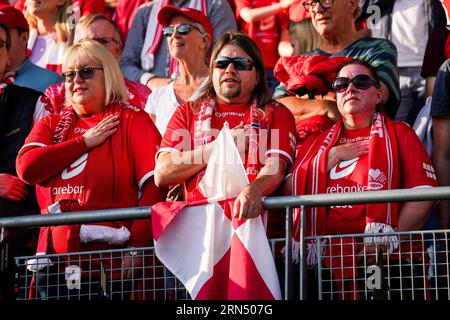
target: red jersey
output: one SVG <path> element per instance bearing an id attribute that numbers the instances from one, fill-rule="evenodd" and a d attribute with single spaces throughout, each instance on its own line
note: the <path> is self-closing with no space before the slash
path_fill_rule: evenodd
<path id="1" fill-rule="evenodd" d="M 287 108 L 275 102 L 273 106 L 274 113 L 272 122 L 270 125 L 271 129 L 269 135 L 271 139 L 267 146 L 266 156 L 277 156 L 285 160 L 288 164 L 292 164 L 295 151 L 295 122 L 292 114 Z M 193 149 L 194 145 L 193 141 L 196 118 L 191 109 L 191 103 L 186 103 L 177 108 L 169 123 L 161 144 L 161 148 L 158 152 L 188 151 Z M 230 105 L 217 103 L 211 122 L 212 134 L 214 140 L 227 120 L 231 129 L 243 122 L 248 124 L 250 116 L 250 104 L 232 104 Z M 203 175 L 204 170 L 188 181 L 187 180 L 186 190 L 188 194 L 197 188 L 197 184 Z M 261 114 L 260 117 L 261 129 L 267 128 L 267 114 Z M 260 139 L 259 143 L 260 147 L 265 144 Z"/>
<path id="2" fill-rule="evenodd" d="M 420 141 L 413 130 L 402 122 L 393 122 L 398 140 L 399 150 L 399 161 L 402 165 L 395 169 L 400 171 L 402 182 L 402 188 L 413 188 L 427 186 L 436 186 L 436 182 L 433 168 L 429 165 L 430 161 L 428 156 Z M 342 161 L 337 164 L 328 172 L 327 187 L 327 193 L 336 193 L 361 192 L 368 191 L 367 181 L 371 181 L 371 190 L 377 190 L 377 184 L 381 185 L 387 178 L 378 170 L 369 170 L 368 165 L 368 154 L 350 160 Z M 366 225 L 366 205 L 363 204 L 359 205 L 352 205 L 332 206 L 327 209 L 327 234 L 340 234 L 363 233 Z M 370 138 L 370 127 L 359 130 L 347 130 L 343 129 L 341 135 L 337 141 L 336 146 L 344 144 L 367 140 Z"/>
<path id="3" fill-rule="evenodd" d="M 282 12 L 268 17 L 260 21 L 252 23 L 247 23 L 240 18 L 240 11 L 246 7 L 251 9 L 263 7 L 278 3 L 280 1 L 272 0 L 235 0 L 236 8 L 236 18 L 241 21 L 243 31 L 249 35 L 257 44 L 261 51 L 264 59 L 266 68 L 273 69 L 279 57 L 278 52 L 278 45 L 280 41 L 281 30 L 287 29 L 289 20 L 287 14 Z"/>
<path id="4" fill-rule="evenodd" d="M 151 205 L 163 199 L 162 195 L 155 186 L 152 178 L 155 162 L 155 156 L 160 140 L 160 135 L 150 118 L 144 111 L 134 107 L 127 107 L 116 110 L 120 115 L 120 122 L 117 132 L 97 147 L 88 150 L 81 136 L 112 112 L 106 110 L 93 116 L 84 118 L 76 117 L 71 127 L 66 141 L 53 145 L 53 135 L 62 116 L 54 114 L 46 116 L 34 126 L 18 156 L 17 165 L 19 174 L 26 180 L 37 183 L 36 190 L 39 204 L 43 213 L 47 212 L 47 207 L 60 200 L 78 200 L 81 210 L 93 210 L 111 208 L 132 207 L 140 205 Z M 130 246 L 151 245 L 151 228 L 142 228 L 138 225 L 143 223 L 148 226 L 148 222 L 129 221 L 106 222 L 101 224 L 118 228 L 125 225 L 131 232 Z M 66 226 L 52 228 L 50 243 L 54 246 L 48 248 L 50 252 L 60 253 L 67 252 L 68 238 Z M 109 247 L 105 244 L 95 244 L 95 249 Z"/>

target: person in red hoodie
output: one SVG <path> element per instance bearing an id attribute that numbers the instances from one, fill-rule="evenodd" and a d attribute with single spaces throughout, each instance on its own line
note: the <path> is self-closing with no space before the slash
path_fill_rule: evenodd
<path id="1" fill-rule="evenodd" d="M 109 51 L 96 41 L 86 40 L 72 46 L 65 56 L 63 64 L 67 107 L 63 113 L 48 115 L 35 125 L 19 153 L 16 163 L 19 176 L 29 184 L 37 185 L 36 190 L 42 215 L 60 212 L 94 210 L 151 205 L 164 199 L 164 194 L 154 185 L 153 176 L 156 150 L 162 138 L 148 115 L 143 110 L 127 103 L 127 95 L 124 81 L 117 62 Z M 36 254 L 64 253 L 119 248 L 148 246 L 152 244 L 151 219 L 65 226 L 41 227 Z M 140 257 L 124 254 L 115 259 L 106 259 L 102 263 L 107 276 L 119 280 L 123 273 L 125 280 L 132 276 L 133 270 L 129 267 L 143 264 Z M 44 299 L 49 298 L 54 293 L 46 291 L 46 284 L 59 279 L 47 279 L 46 273 L 40 278 L 39 271 L 44 265 L 35 265 L 38 272 L 37 281 L 39 296 Z M 90 272 L 101 263 L 94 259 L 89 267 L 79 262 L 81 270 L 87 270 L 81 276 L 92 276 Z M 67 290 L 65 283 L 58 290 Z M 90 293 L 99 289 L 89 287 Z"/>

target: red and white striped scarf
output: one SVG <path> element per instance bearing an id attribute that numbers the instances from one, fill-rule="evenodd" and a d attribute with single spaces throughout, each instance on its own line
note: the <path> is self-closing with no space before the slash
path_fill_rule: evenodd
<path id="1" fill-rule="evenodd" d="M 170 4 L 170 0 L 157 0 L 153 2 L 145 36 L 144 42 L 141 53 L 141 63 L 142 69 L 149 71 L 153 68 L 155 59 L 154 55 L 159 45 L 163 35 L 162 32 L 162 26 L 158 22 L 158 14 L 161 8 Z M 190 3 L 186 7 L 192 8 L 201 11 L 206 15 L 206 0 L 191 0 Z M 175 59 L 171 58 L 170 65 L 170 75 L 178 72 L 178 66 Z"/>
<path id="2" fill-rule="evenodd" d="M 249 181 L 252 182 L 256 177 L 259 170 L 258 147 L 258 141 L 259 129 L 261 128 L 260 119 L 260 115 L 261 109 L 258 109 L 256 99 L 254 99 L 250 106 L 250 116 L 246 125 L 246 126 L 250 128 L 248 156 L 244 164 Z M 211 128 L 211 123 L 216 103 L 215 99 L 211 97 L 208 97 L 201 101 L 200 110 L 197 117 L 197 121 L 194 122 L 194 149 L 196 149 L 203 145 L 212 141 Z M 272 116 L 273 112 L 269 107 L 266 114 Z M 267 123 L 271 122 L 268 116 Z"/>
<path id="3" fill-rule="evenodd" d="M 370 135 L 368 169 L 369 167 L 367 186 L 369 190 L 388 190 L 400 187 L 399 167 L 397 139 L 391 121 L 383 114 L 376 112 L 373 117 Z M 326 193 L 327 183 L 327 160 L 330 149 L 336 144 L 343 127 L 343 122 L 340 118 L 333 127 L 318 137 L 293 173 L 292 188 L 294 195 L 315 194 L 321 194 Z M 388 232 L 398 225 L 398 211 L 396 203 L 366 204 L 366 228 L 365 233 L 373 233 Z M 316 236 L 325 235 L 327 223 L 327 210 L 325 206 L 306 209 L 306 236 Z M 300 209 L 295 209 L 294 214 L 294 240 L 299 242 Z M 313 266 L 316 262 L 315 249 L 315 242 L 307 245 L 308 263 Z M 390 242 L 391 245 L 396 246 L 391 240 L 378 237 L 373 239 L 367 238 L 369 240 Z"/>
<path id="4" fill-rule="evenodd" d="M 0 94 L 2 94 L 7 86 L 8 86 L 14 83 L 15 77 L 15 72 L 6 72 L 0 81 Z"/>

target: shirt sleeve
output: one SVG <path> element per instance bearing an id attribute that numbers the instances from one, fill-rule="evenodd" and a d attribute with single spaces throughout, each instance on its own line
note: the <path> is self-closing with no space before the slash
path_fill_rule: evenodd
<path id="1" fill-rule="evenodd" d="M 129 132 L 128 136 L 133 162 L 135 176 L 135 180 L 138 185 L 140 191 L 142 191 L 144 185 L 148 182 L 153 183 L 153 177 L 155 165 L 155 156 L 161 141 L 161 136 L 150 118 L 145 112 L 139 111 L 140 112 L 130 111 L 135 113 L 129 128 Z"/>
<path id="2" fill-rule="evenodd" d="M 450 60 L 447 60 L 441 67 L 438 73 L 433 91 L 433 94 L 431 104 L 431 108 L 430 115 L 434 117 L 450 115 Z"/>
<path id="3" fill-rule="evenodd" d="M 423 78 L 432 77 L 436 76 L 441 65 L 445 62 L 444 47 L 449 33 L 446 28 L 442 28 L 434 31 L 430 34 L 427 44 L 422 67 L 421 71 L 421 75 Z"/>
<path id="4" fill-rule="evenodd" d="M 402 178 L 402 188 L 436 187 L 437 185 L 436 175 L 431 161 L 426 151 L 421 142 L 413 130 L 407 125 L 401 122 L 396 122 L 396 134 L 398 141 L 400 167 Z"/>
<path id="5" fill-rule="evenodd" d="M 270 143 L 266 155 L 268 157 L 277 156 L 286 160 L 289 165 L 293 164 L 295 155 L 296 141 L 295 121 L 291 112 L 283 105 L 274 106 L 274 116 L 272 128 L 270 134 Z"/>

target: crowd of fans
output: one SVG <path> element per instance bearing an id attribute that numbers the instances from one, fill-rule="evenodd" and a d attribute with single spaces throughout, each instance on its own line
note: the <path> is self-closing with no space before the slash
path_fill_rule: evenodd
<path id="1" fill-rule="evenodd" d="M 239 151 L 243 154 L 244 167 L 249 183 L 236 197 L 234 212 L 241 219 L 251 219 L 259 216 L 262 208 L 260 197 L 272 194 L 295 195 L 441 186 L 450 186 L 450 63 L 449 2 L 436 0 L 262 0 L 258 1 L 240 0 L 3 0 L 0 4 L 0 217 L 153 205 L 161 201 L 195 200 L 201 190 L 201 181 L 217 136 L 211 132 L 228 123 Z M 315 208 L 308 211 L 307 235 L 408 231 L 429 228 L 449 229 L 449 202 L 443 200 L 434 208 L 431 202 Z M 5 240 L 11 245 L 10 256 L 147 246 L 154 242 L 149 220 L 40 228 L 39 234 L 26 230 L 7 230 Z M 13 298 L 14 264 L 0 272 L 0 299 Z M 411 127 L 423 117 L 428 121 L 431 141 L 425 147 Z M 261 156 L 257 140 L 261 129 L 279 131 L 278 140 L 266 144 L 267 152 Z M 314 252 L 308 252 L 308 264 L 314 265 Z M 40 265 L 34 270 L 39 283 L 39 271 L 46 265 Z M 373 6 L 377 6 L 379 15 L 373 17 Z M 269 230 L 280 224 L 269 221 Z M 297 212 L 294 216 L 294 226 L 299 221 Z M 273 233 L 284 233 L 283 227 Z"/>

